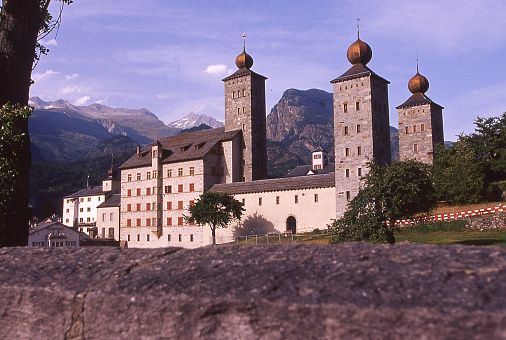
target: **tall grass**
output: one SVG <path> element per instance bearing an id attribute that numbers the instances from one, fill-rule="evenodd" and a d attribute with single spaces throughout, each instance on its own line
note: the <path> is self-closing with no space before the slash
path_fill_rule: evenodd
<path id="1" fill-rule="evenodd" d="M 466 229 L 467 225 L 467 221 L 463 220 L 452 220 L 450 221 L 424 222 L 419 223 L 412 226 L 404 227 L 399 227 L 398 233 L 428 233 L 433 232 L 458 231 L 462 231 Z"/>

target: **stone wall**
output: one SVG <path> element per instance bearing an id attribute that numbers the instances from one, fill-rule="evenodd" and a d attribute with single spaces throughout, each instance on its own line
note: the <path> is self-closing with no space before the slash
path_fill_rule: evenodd
<path id="1" fill-rule="evenodd" d="M 116 339 L 204 338 L 209 339 L 364 339 L 505 339 L 506 332 L 506 247 L 435 246 L 411 244 L 379 245 L 356 243 L 336 246 L 330 245 L 223 246 L 194 249 L 169 248 L 159 249 L 82 248 L 76 249 L 52 248 L 0 248 L 0 339 Z"/>
<path id="2" fill-rule="evenodd" d="M 493 214 L 489 215 L 480 217 L 466 218 L 467 223 L 467 227 L 473 229 L 506 229 L 506 212 L 501 212 Z"/>

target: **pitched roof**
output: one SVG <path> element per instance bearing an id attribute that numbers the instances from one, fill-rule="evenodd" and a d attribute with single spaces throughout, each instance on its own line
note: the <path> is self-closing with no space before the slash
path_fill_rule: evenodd
<path id="1" fill-rule="evenodd" d="M 340 76 L 332 80 L 331 79 L 331 83 L 336 83 L 341 82 L 352 79 L 370 75 L 375 77 L 388 83 L 389 84 L 390 82 L 374 73 L 373 71 L 366 66 L 362 64 L 354 64 L 350 69 Z"/>
<path id="2" fill-rule="evenodd" d="M 45 223 L 38 223 L 36 227 L 34 228 L 30 228 L 29 233 L 30 234 L 32 234 L 39 231 L 50 227 L 54 227 L 63 228 L 80 234 L 84 237 L 88 237 L 87 234 L 78 231 L 59 222 L 47 222 L 49 223 L 43 222 Z"/>
<path id="3" fill-rule="evenodd" d="M 245 75 L 252 74 L 260 77 L 265 79 L 269 79 L 268 78 L 246 68 L 241 68 L 239 69 L 231 75 L 226 77 L 227 78 L 222 79 L 222 81 L 226 81 L 231 79 Z"/>
<path id="4" fill-rule="evenodd" d="M 64 197 L 65 198 L 73 198 L 87 196 L 92 196 L 104 194 L 106 193 L 102 191 L 102 186 L 96 186 L 94 187 L 89 187 L 78 191 L 74 193 Z"/>
<path id="5" fill-rule="evenodd" d="M 406 107 L 416 106 L 426 104 L 433 104 L 441 108 L 444 108 L 438 104 L 434 102 L 424 94 L 422 93 L 415 93 L 407 100 L 402 104 L 396 107 L 398 109 Z"/>
<path id="6" fill-rule="evenodd" d="M 137 167 L 150 166 L 152 161 L 151 154 L 151 147 L 157 143 L 161 148 L 162 163 L 168 163 L 184 161 L 203 158 L 218 142 L 231 139 L 241 132 L 241 130 L 225 131 L 224 127 L 192 132 L 164 138 L 142 148 L 139 154 L 134 155 L 119 167 L 125 169 Z"/>
<path id="7" fill-rule="evenodd" d="M 113 194 L 111 197 L 104 202 L 100 204 L 97 208 L 118 207 L 120 206 L 120 201 L 121 195 L 119 194 Z"/>
<path id="8" fill-rule="evenodd" d="M 332 173 L 334 173 L 335 169 L 335 164 L 333 163 L 329 163 L 322 169 L 312 169 L 312 165 L 302 165 L 298 166 L 290 171 L 289 173 L 285 175 L 285 177 L 306 176 L 311 176 Z M 309 169 L 314 174 L 308 174 Z"/>
<path id="9" fill-rule="evenodd" d="M 261 180 L 246 182 L 236 182 L 232 183 L 216 184 L 210 187 L 211 188 L 207 191 L 220 193 L 239 194 L 279 191 L 298 190 L 316 188 L 335 187 L 335 180 L 334 173 L 327 174 L 308 176 L 289 177 L 273 179 Z"/>

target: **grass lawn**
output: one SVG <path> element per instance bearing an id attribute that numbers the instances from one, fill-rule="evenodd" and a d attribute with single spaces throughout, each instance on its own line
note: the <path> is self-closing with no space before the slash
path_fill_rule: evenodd
<path id="1" fill-rule="evenodd" d="M 396 232 L 395 235 L 396 243 L 407 241 L 417 243 L 435 244 L 440 245 L 457 244 L 483 246 L 506 246 L 506 230 L 502 229 L 503 230 L 485 230 L 481 231 L 477 230 L 449 231 L 415 232 L 417 231 L 404 231 Z"/>

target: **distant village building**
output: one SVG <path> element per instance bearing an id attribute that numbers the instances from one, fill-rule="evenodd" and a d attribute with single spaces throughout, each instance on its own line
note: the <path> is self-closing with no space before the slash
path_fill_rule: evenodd
<path id="1" fill-rule="evenodd" d="M 37 225 L 29 230 L 28 246 L 39 247 L 75 247 L 80 246 L 82 240 L 88 237 L 86 234 L 79 232 L 73 228 L 69 227 L 58 222 L 45 222 Z"/>
<path id="2" fill-rule="evenodd" d="M 116 172 L 111 168 L 108 173 L 108 177 L 102 182 L 102 186 L 90 186 L 75 193 L 64 197 L 63 200 L 63 216 L 62 221 L 64 225 L 75 228 L 82 232 L 96 234 L 98 210 L 98 206 L 110 199 L 113 194 L 120 194 L 120 181 L 116 176 Z M 119 221 L 119 216 L 117 216 L 116 221 Z M 115 228 L 120 228 L 119 225 Z"/>
<path id="3" fill-rule="evenodd" d="M 419 73 L 417 64 L 417 74 L 411 78 L 408 84 L 408 89 L 413 95 L 402 104 L 397 107 L 398 111 L 399 137 L 399 152 L 400 160 L 409 159 L 415 159 L 425 163 L 432 164 L 434 156 L 434 152 L 435 144 L 444 144 L 443 121 L 442 113 L 443 107 L 437 104 L 430 99 L 425 94 L 429 87 L 429 83 L 426 77 Z"/>

